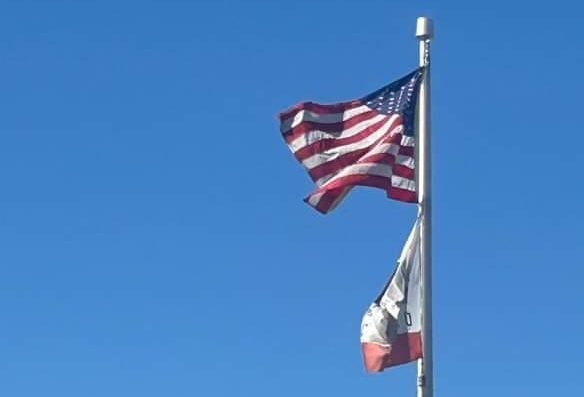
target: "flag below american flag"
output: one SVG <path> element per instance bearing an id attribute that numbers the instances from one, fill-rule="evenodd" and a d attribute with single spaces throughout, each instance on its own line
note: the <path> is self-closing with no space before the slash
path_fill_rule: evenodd
<path id="1" fill-rule="evenodd" d="M 322 213 L 327 213 L 336 207 L 354 186 L 369 186 L 384 189 L 390 198 L 406 202 L 416 202 L 414 153 L 415 149 L 414 126 L 414 115 L 420 82 L 423 75 L 423 67 L 360 99 L 336 104 L 323 105 L 312 102 L 301 103 L 280 114 L 281 131 L 286 142 L 296 158 L 307 170 L 317 189 L 304 200 Z"/>
<path id="2" fill-rule="evenodd" d="M 410 362 L 422 357 L 422 291 L 420 249 L 420 218 L 418 218 L 403 248 L 394 273 L 380 295 L 370 306 L 363 318 L 361 329 L 361 345 L 366 370 L 372 372 L 381 372 L 386 368 Z"/>

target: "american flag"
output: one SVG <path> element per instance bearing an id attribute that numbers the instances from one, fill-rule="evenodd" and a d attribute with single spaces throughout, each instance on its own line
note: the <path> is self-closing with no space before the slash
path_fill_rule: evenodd
<path id="1" fill-rule="evenodd" d="M 298 161 L 305 167 L 317 189 L 305 198 L 306 202 L 322 213 L 327 213 L 336 207 L 354 186 L 370 186 L 386 190 L 388 197 L 405 202 L 416 202 L 414 153 L 415 149 L 414 126 L 414 114 L 419 86 L 423 73 L 423 67 L 360 99 L 334 104 L 323 105 L 312 102 L 303 102 L 280 114 L 281 128 L 284 139 Z"/>

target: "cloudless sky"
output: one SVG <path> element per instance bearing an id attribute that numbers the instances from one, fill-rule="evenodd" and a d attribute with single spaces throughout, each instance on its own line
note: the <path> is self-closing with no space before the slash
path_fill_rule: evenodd
<path id="1" fill-rule="evenodd" d="M 434 317 L 436 396 L 582 396 L 584 237 L 582 127 L 582 5 L 576 1 L 417 1 L 413 0 L 307 1 L 229 0 L 170 1 L 40 1 L 3 1 L 0 10 L 0 395 L 9 397 L 174 396 L 415 396 L 415 365 L 406 365 L 375 376 L 364 374 L 358 337 L 362 314 L 384 284 L 415 217 L 415 206 L 388 200 L 381 190 L 358 188 L 332 213 L 323 217 L 301 201 L 312 186 L 304 170 L 296 163 L 280 136 L 276 113 L 301 100 L 333 102 L 362 96 L 409 72 L 417 65 L 416 16 L 427 15 L 435 19 L 436 35 L 433 45 Z"/>

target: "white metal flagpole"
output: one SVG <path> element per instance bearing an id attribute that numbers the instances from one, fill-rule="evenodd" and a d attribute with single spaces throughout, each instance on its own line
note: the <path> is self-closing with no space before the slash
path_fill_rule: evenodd
<path id="1" fill-rule="evenodd" d="M 418 361 L 418 368 L 417 397 L 433 397 L 433 360 L 432 337 L 432 218 L 431 183 L 431 135 L 430 112 L 430 41 L 434 35 L 432 19 L 424 17 L 417 18 L 416 36 L 419 41 L 419 65 L 425 67 L 424 75 L 420 87 L 417 111 L 418 134 L 417 138 L 418 152 L 418 200 L 422 217 L 420 233 L 421 243 L 422 288 L 423 293 L 422 336 L 423 358 Z"/>

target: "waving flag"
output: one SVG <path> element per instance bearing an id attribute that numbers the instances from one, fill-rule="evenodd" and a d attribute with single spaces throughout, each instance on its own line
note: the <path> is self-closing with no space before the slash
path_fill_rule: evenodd
<path id="1" fill-rule="evenodd" d="M 361 333 L 361 344 L 366 369 L 371 372 L 381 372 L 385 368 L 413 361 L 422 357 L 421 326 L 422 318 L 421 274 L 419 226 L 419 218 L 411 232 L 399 258 L 396 270 L 381 294 L 369 308 L 362 320 Z"/>
<path id="2" fill-rule="evenodd" d="M 355 185 L 368 186 L 384 189 L 390 198 L 407 202 L 416 202 L 414 155 L 415 146 L 414 131 L 414 113 L 423 69 L 420 68 L 400 79 L 360 99 L 336 104 L 323 105 L 310 102 L 301 103 L 280 114 L 282 135 L 296 158 L 306 168 L 317 189 L 304 200 L 323 214 L 331 211 Z"/>

